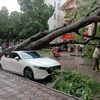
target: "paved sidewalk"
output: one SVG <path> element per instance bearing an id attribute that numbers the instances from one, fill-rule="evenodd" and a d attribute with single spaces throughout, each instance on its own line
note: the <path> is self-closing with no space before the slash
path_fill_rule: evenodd
<path id="1" fill-rule="evenodd" d="M 6 72 L 2 70 L 0 70 L 0 100 L 79 100 L 79 99 L 66 94 L 64 94 L 58 91 L 48 88 L 44 85 L 39 84 L 39 83 L 26 79 L 20 76 L 18 76 L 14 74 L 12 74 L 8 72 Z"/>

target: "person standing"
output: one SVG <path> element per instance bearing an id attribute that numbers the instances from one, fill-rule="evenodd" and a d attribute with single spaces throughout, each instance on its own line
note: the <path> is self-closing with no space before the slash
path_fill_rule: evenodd
<path id="1" fill-rule="evenodd" d="M 98 45 L 95 49 L 93 55 L 93 70 L 96 71 L 94 70 L 99 71 L 100 70 L 99 67 L 99 61 L 100 49 L 100 45 Z"/>

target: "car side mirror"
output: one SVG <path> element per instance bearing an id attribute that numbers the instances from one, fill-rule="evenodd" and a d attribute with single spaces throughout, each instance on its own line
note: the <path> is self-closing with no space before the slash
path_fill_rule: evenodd
<path id="1" fill-rule="evenodd" d="M 19 57 L 17 56 L 14 58 L 19 61 Z"/>
<path id="2" fill-rule="evenodd" d="M 7 51 L 4 55 L 6 58 L 8 55 Z"/>

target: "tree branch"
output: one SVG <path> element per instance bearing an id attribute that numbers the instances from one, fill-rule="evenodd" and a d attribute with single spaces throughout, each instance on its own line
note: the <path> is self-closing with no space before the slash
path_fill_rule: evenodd
<path id="1" fill-rule="evenodd" d="M 77 12 L 78 11 L 76 11 L 73 17 L 66 23 L 65 24 L 66 26 L 70 23 L 76 18 Z"/>
<path id="2" fill-rule="evenodd" d="M 90 24 L 95 23 L 95 27 L 96 27 L 97 22 L 100 22 L 100 16 L 97 15 L 100 15 L 100 10 L 99 8 L 95 16 L 92 16 L 84 17 L 78 21 L 73 24 L 67 26 L 63 26 L 59 28 L 49 31 L 45 31 L 41 33 L 41 32 L 33 36 L 32 36 L 26 40 L 26 41 L 21 44 L 17 45 L 17 47 L 15 46 L 11 48 L 4 51 L 3 52 L 11 50 L 36 50 L 41 49 L 50 45 L 49 43 L 53 40 L 62 35 L 66 33 L 78 32 L 75 30 L 79 30 L 79 29 L 84 27 Z M 78 43 L 82 44 L 86 44 L 90 42 L 89 41 L 97 39 L 100 40 L 100 38 L 95 37 L 91 36 L 87 36 L 91 38 L 87 40 L 86 41 L 81 43 L 77 41 L 75 42 L 69 42 L 71 43 L 80 44 Z M 60 43 L 61 45 L 64 43 Z M 71 21 L 70 19 L 69 23 Z M 73 18 L 75 18 L 74 16 Z M 95 29 L 97 28 L 93 28 Z M 0 54 L 1 56 L 1 52 Z"/>
<path id="3" fill-rule="evenodd" d="M 74 32 L 77 33 L 75 34 L 81 35 L 81 32 L 80 34 L 78 30 Z"/>
<path id="4" fill-rule="evenodd" d="M 32 36 L 25 41 L 20 44 L 15 46 L 14 51 L 20 50 L 25 47 L 32 42 L 36 41 L 36 40 L 40 39 L 48 34 L 48 31 L 44 31 L 46 32 L 40 32 L 35 35 Z"/>
<path id="5" fill-rule="evenodd" d="M 29 44 L 28 46 L 24 48 L 25 50 L 29 49 L 29 48 L 34 50 L 35 48 L 35 50 L 39 48 L 40 49 L 41 47 L 41 49 L 45 47 L 47 45 L 53 40 L 58 37 L 66 33 L 69 33 L 74 32 L 79 29 L 93 23 L 94 22 L 100 22 L 100 17 L 98 16 L 89 16 L 91 17 L 83 18 L 77 22 L 72 25 L 67 26 L 57 30 L 53 32 L 38 40 Z"/>
<path id="6" fill-rule="evenodd" d="M 61 46 L 61 45 L 68 44 L 80 44 L 85 45 L 89 42 L 90 42 L 91 39 L 88 40 L 84 42 L 79 42 L 74 40 L 59 42 L 61 43 L 53 43 L 46 46 L 48 47 Z"/>
<path id="7" fill-rule="evenodd" d="M 89 13 L 84 16 L 87 17 L 91 14 L 91 13 L 100 8 L 100 7 L 97 7 L 95 8 L 89 12 Z"/>

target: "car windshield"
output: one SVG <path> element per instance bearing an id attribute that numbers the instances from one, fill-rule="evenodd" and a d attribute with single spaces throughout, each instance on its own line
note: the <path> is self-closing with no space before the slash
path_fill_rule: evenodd
<path id="1" fill-rule="evenodd" d="M 41 58 L 41 57 L 38 53 L 34 52 L 21 52 L 20 55 L 21 55 L 23 59 L 32 59 L 37 58 Z"/>

